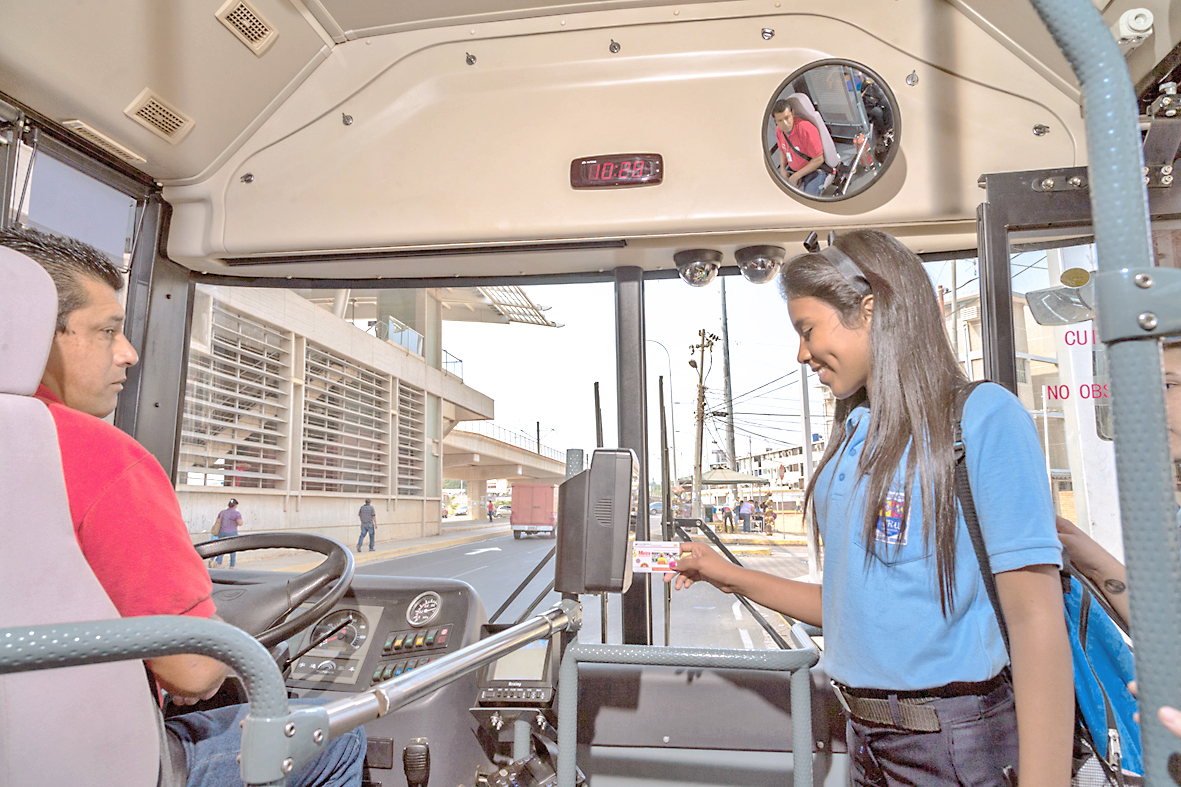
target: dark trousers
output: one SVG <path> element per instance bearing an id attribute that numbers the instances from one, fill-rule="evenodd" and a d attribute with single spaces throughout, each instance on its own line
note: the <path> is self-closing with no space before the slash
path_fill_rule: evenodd
<path id="1" fill-rule="evenodd" d="M 851 719 L 846 726 L 852 784 L 861 787 L 899 787 L 906 785 L 943 786 L 1006 787 L 1003 769 L 1008 766 L 1017 769 L 1018 743 L 1014 697 L 1011 684 L 1007 681 L 987 696 L 966 696 L 937 699 L 930 703 L 939 718 L 941 729 L 936 732 L 915 732 Z"/>
<path id="2" fill-rule="evenodd" d="M 723 528 L 724 532 L 734 532 L 735 528 L 734 518 L 732 512 L 726 511 L 728 512 L 723 512 Z"/>

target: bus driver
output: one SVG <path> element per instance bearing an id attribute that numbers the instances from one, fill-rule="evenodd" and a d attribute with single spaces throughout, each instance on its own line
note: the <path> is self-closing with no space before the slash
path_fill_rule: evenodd
<path id="1" fill-rule="evenodd" d="M 12 228 L 0 232 L 0 244 L 34 259 L 52 276 L 59 296 L 56 331 L 37 397 L 50 409 L 56 427 L 71 517 L 82 553 L 121 616 L 164 615 L 215 616 L 211 580 L 191 542 L 171 482 L 157 460 L 129 436 L 100 419 L 114 411 L 127 369 L 139 360 L 122 330 L 124 315 L 117 296 L 123 279 L 101 251 L 78 241 L 60 238 L 30 229 Z M 163 785 L 241 785 L 241 778 L 236 758 L 242 734 L 238 723 L 247 713 L 246 705 L 180 715 L 167 721 L 168 745 L 161 750 Z M 178 705 L 190 705 L 215 695 L 228 671 L 223 664 L 206 656 L 183 654 L 147 660 L 152 675 Z M 289 785 L 359 787 L 366 744 L 363 728 L 335 739 L 321 756 L 290 775 Z"/>

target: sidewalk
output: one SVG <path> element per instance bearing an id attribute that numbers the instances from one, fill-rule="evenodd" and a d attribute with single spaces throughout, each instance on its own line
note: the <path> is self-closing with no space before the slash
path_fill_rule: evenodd
<path id="1" fill-rule="evenodd" d="M 490 525 L 468 520 L 444 520 L 441 534 L 412 539 L 376 543 L 375 551 L 369 552 L 367 544 L 363 553 L 356 553 L 354 543 L 346 545 L 353 554 L 355 563 L 359 567 L 369 563 L 481 541 L 510 534 L 511 528 L 507 521 Z M 314 553 L 297 550 L 267 550 L 239 553 L 237 563 L 242 569 L 303 572 L 312 569 L 323 560 Z M 228 560 L 223 560 L 222 568 L 228 568 Z"/>

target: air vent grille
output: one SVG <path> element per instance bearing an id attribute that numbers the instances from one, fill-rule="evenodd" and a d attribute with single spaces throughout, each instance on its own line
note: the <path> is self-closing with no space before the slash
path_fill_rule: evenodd
<path id="1" fill-rule="evenodd" d="M 173 144 L 177 144 L 186 137 L 195 125 L 193 120 L 174 106 L 165 101 L 146 87 L 124 111 L 127 116 L 144 127 Z"/>
<path id="2" fill-rule="evenodd" d="M 601 499 L 594 504 L 593 511 L 593 516 L 596 523 L 604 527 L 611 527 L 613 516 L 613 501 L 610 499 Z"/>
<path id="3" fill-rule="evenodd" d="M 278 35 L 277 31 L 247 0 L 229 0 L 217 11 L 216 16 L 237 38 L 257 55 L 261 56 L 273 43 Z"/>
<path id="4" fill-rule="evenodd" d="M 97 146 L 103 150 L 127 162 L 134 164 L 146 163 L 147 159 L 122 145 L 80 120 L 64 120 L 63 125 Z"/>

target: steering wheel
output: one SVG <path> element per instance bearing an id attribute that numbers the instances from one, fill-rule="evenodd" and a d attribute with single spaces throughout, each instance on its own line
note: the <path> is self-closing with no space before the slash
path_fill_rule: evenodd
<path id="1" fill-rule="evenodd" d="M 269 649 L 317 621 L 345 595 L 354 573 L 354 560 L 350 551 L 338 542 L 325 537 L 301 533 L 272 532 L 230 537 L 197 544 L 196 549 L 200 556 L 206 559 L 230 553 L 273 548 L 301 549 L 326 555 L 326 559 L 314 568 L 286 581 L 269 581 L 256 579 L 214 581 L 214 600 L 220 617 L 250 634 Z M 281 622 L 309 598 L 325 588 L 325 596 L 310 608 L 285 622 Z"/>

